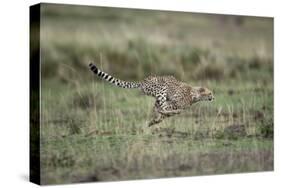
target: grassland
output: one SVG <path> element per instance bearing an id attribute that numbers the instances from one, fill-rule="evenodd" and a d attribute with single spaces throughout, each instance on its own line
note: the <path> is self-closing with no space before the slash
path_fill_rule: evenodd
<path id="1" fill-rule="evenodd" d="M 216 15 L 187 14 L 175 12 L 156 12 L 139 10 L 109 9 L 82 7 L 45 5 L 42 9 L 41 32 L 41 66 L 42 70 L 41 121 L 41 175 L 43 184 L 48 184 L 93 181 L 101 181 L 200 175 L 246 172 L 265 171 L 273 170 L 273 20 L 269 18 L 239 17 Z M 95 62 L 99 67 L 117 77 L 126 80 L 140 80 L 149 75 L 172 75 L 192 85 L 202 85 L 212 89 L 216 98 L 214 102 L 196 104 L 182 114 L 168 119 L 156 126 L 149 128 L 147 124 L 154 101 L 149 97 L 141 95 L 137 90 L 125 90 L 105 83 L 94 77 L 88 70 L 88 64 L 91 60 Z"/>

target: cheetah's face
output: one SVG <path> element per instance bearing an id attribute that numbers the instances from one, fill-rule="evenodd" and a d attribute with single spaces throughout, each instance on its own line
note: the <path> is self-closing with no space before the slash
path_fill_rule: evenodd
<path id="1" fill-rule="evenodd" d="M 192 99 L 192 103 L 195 103 L 201 101 L 213 101 L 214 99 L 213 92 L 208 89 L 204 87 L 193 87 L 192 91 L 191 92 Z"/>
<path id="2" fill-rule="evenodd" d="M 198 90 L 199 97 L 201 101 L 212 101 L 214 100 L 214 96 L 212 92 L 213 91 L 211 91 L 208 89 L 203 87 L 199 87 Z"/>

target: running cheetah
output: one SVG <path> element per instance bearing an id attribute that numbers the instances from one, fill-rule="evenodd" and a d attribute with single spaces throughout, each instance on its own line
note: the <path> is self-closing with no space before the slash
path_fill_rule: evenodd
<path id="1" fill-rule="evenodd" d="M 181 112 L 193 104 L 200 101 L 210 101 L 214 100 L 213 94 L 209 89 L 202 87 L 194 87 L 190 86 L 183 82 L 177 80 L 172 76 L 150 76 L 139 82 L 130 82 L 124 81 L 117 79 L 106 73 L 97 68 L 94 64 L 90 63 L 89 66 L 92 72 L 101 78 L 117 86 L 124 88 L 136 88 L 141 90 L 143 94 L 154 97 L 156 100 L 153 108 L 152 119 L 148 124 L 148 127 L 161 122 L 164 118 L 172 116 Z"/>

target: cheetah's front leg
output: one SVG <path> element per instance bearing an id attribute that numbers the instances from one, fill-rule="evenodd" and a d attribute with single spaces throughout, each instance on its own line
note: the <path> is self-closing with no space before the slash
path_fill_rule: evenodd
<path id="1" fill-rule="evenodd" d="M 165 101 L 160 107 L 158 111 L 160 113 L 169 117 L 180 113 L 182 112 L 182 109 L 178 109 L 171 101 Z"/>
<path id="2" fill-rule="evenodd" d="M 182 110 L 161 110 L 158 112 L 164 115 L 170 116 L 178 114 L 182 112 Z"/>

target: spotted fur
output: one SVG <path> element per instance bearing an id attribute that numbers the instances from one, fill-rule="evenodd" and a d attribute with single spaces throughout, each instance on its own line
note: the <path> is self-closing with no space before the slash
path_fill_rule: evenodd
<path id="1" fill-rule="evenodd" d="M 202 87 L 194 87 L 190 86 L 183 82 L 179 81 L 172 76 L 150 76 L 146 78 L 140 82 L 129 82 L 117 79 L 106 73 L 97 68 L 94 64 L 89 64 L 90 68 L 94 74 L 103 79 L 117 86 L 124 88 L 136 88 L 141 90 L 143 94 L 154 97 L 156 100 L 153 109 L 152 119 L 149 123 L 149 126 L 159 123 L 165 118 L 178 114 L 193 104 L 200 101 L 211 101 L 215 99 L 212 93 L 209 89 Z"/>

